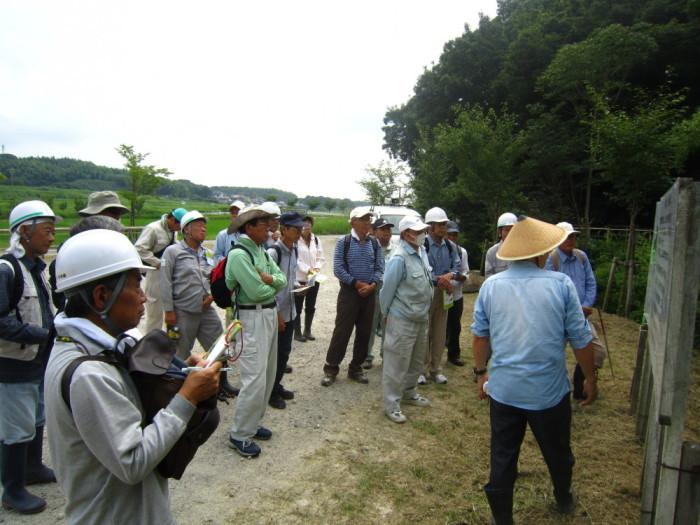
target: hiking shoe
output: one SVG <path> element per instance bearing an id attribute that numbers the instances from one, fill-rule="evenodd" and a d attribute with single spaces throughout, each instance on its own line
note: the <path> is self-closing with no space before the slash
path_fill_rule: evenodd
<path id="1" fill-rule="evenodd" d="M 293 372 L 293 368 L 291 366 L 287 365 L 285 367 L 284 373 L 288 374 Z"/>
<path id="2" fill-rule="evenodd" d="M 400 409 L 398 409 L 391 412 L 387 412 L 386 415 L 392 422 L 399 423 L 405 423 L 407 419 L 405 415 L 404 416 Z"/>
<path id="3" fill-rule="evenodd" d="M 363 369 L 367 370 L 372 368 L 373 366 L 373 359 L 371 358 L 369 358 L 365 360 L 362 365 L 361 365 Z"/>
<path id="4" fill-rule="evenodd" d="M 566 497 L 556 500 L 556 509 L 559 513 L 567 515 L 571 515 L 574 513 L 577 502 L 577 498 L 576 494 L 572 488 L 569 493 Z"/>
<path id="5" fill-rule="evenodd" d="M 260 426 L 257 430 L 255 435 L 254 436 L 255 439 L 262 440 L 267 440 L 271 439 L 272 435 L 272 431 L 262 426 Z"/>
<path id="6" fill-rule="evenodd" d="M 326 374 L 322 380 L 321 383 L 322 386 L 327 387 L 334 383 L 336 378 L 335 376 L 328 374 Z"/>
<path id="7" fill-rule="evenodd" d="M 272 407 L 278 409 L 285 409 L 286 407 L 286 403 L 282 397 L 276 396 L 270 398 L 268 404 Z"/>
<path id="8" fill-rule="evenodd" d="M 244 457 L 251 457 L 249 458 L 257 457 L 261 453 L 261 449 L 255 442 L 248 440 L 236 440 L 229 436 L 229 446 L 233 449 L 240 455 Z"/>
<path id="9" fill-rule="evenodd" d="M 352 380 L 361 384 L 367 384 L 370 382 L 369 381 L 364 372 L 364 371 L 361 370 L 357 372 L 348 372 L 348 378 Z"/>
<path id="10" fill-rule="evenodd" d="M 465 365 L 464 361 L 459 358 L 455 358 L 453 359 L 448 359 L 448 362 L 453 365 L 459 367 L 461 367 Z"/>
<path id="11" fill-rule="evenodd" d="M 420 394 L 416 394 L 415 396 L 408 398 L 404 398 L 404 402 L 415 406 L 424 407 L 430 406 L 431 404 L 430 400 Z"/>
<path id="12" fill-rule="evenodd" d="M 433 381 L 437 384 L 446 384 L 448 381 L 446 377 L 442 374 L 437 374 L 432 377 Z"/>
<path id="13" fill-rule="evenodd" d="M 291 400 L 295 398 L 295 395 L 293 391 L 287 390 L 282 387 L 281 392 L 280 390 L 279 397 L 280 397 L 284 400 Z"/>
<path id="14" fill-rule="evenodd" d="M 422 375 L 419 375 L 417 382 L 418 385 L 426 385 L 427 383 L 426 377 L 424 374 L 420 374 Z"/>

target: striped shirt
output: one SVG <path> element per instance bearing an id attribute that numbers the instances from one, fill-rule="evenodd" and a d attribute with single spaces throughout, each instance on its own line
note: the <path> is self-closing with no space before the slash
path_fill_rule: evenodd
<path id="1" fill-rule="evenodd" d="M 367 237 L 361 243 L 354 229 L 350 237 L 350 243 L 346 258 L 344 254 L 346 236 L 340 237 L 336 244 L 334 255 L 334 274 L 342 283 L 352 286 L 358 281 L 369 283 L 378 283 L 382 280 L 384 271 L 384 255 L 377 241 Z M 347 258 L 347 266 L 345 261 Z"/>

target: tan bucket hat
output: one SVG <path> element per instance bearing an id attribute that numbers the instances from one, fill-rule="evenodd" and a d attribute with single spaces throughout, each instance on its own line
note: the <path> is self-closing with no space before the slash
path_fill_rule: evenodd
<path id="1" fill-rule="evenodd" d="M 528 259 L 548 253 L 564 241 L 568 235 L 563 229 L 552 224 L 521 215 L 496 254 L 499 259 L 509 261 Z"/>
<path id="2" fill-rule="evenodd" d="M 127 214 L 130 210 L 120 202 L 118 195 L 112 191 L 98 191 L 90 194 L 88 198 L 88 202 L 86 207 L 77 213 L 82 216 L 96 215 L 109 208 L 116 208 L 121 210 Z"/>
<path id="3" fill-rule="evenodd" d="M 231 221 L 229 228 L 228 227 L 229 232 L 233 232 L 237 231 L 248 222 L 254 219 L 272 217 L 273 215 L 258 206 L 254 206 L 252 207 L 246 208 L 240 211 L 237 217 Z"/>

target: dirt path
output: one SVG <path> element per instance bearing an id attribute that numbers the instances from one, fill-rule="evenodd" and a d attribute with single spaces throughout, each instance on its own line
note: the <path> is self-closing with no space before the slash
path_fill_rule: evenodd
<path id="1" fill-rule="evenodd" d="M 349 382 L 344 375 L 346 368 L 342 369 L 337 383 L 328 389 L 320 386 L 325 353 L 333 328 L 338 281 L 331 277 L 320 289 L 313 329 L 317 341 L 302 343 L 294 342 L 290 363 L 294 373 L 285 376 L 284 385 L 298 394 L 285 410 L 268 409 L 263 423 L 274 432 L 270 442 L 262 442 L 263 454 L 253 460 L 241 458 L 227 446 L 227 435 L 235 408 L 235 400 L 228 405 L 220 403 L 221 423 L 216 432 L 200 450 L 182 480 L 170 482 L 172 507 L 176 518 L 182 524 L 208 523 L 213 524 L 226 523 L 237 508 L 253 506 L 257 497 L 273 497 L 277 491 L 283 491 L 300 478 L 306 459 L 325 444 L 345 442 L 348 432 L 362 432 L 362 428 L 348 428 L 348 413 L 361 406 L 365 412 L 380 414 L 380 367 L 369 371 L 370 384 L 365 386 Z M 37 486 L 35 492 L 48 500 L 48 510 L 36 516 L 20 516 L 0 510 L 0 523 L 54 524 L 63 522 L 64 499 L 57 485 Z M 329 236 L 322 239 L 327 258 L 325 273 L 332 275 L 331 261 L 335 237 Z M 301 500 L 295 503 L 301 507 L 319 503 Z M 266 513 L 265 522 L 275 522 L 274 517 Z"/>

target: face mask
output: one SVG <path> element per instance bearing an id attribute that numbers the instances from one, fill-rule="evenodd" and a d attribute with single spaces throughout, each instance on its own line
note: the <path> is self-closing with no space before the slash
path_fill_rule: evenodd
<path id="1" fill-rule="evenodd" d="M 418 246 L 420 246 L 424 244 L 426 239 L 426 233 L 424 232 L 417 234 L 415 238 L 415 241 Z"/>

